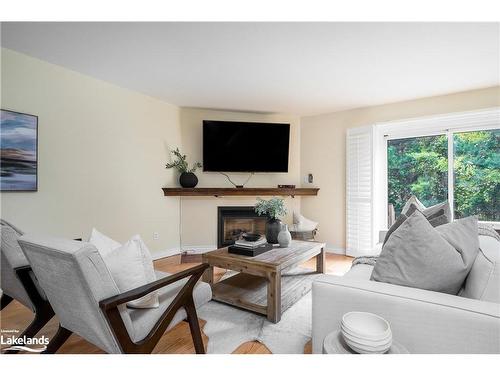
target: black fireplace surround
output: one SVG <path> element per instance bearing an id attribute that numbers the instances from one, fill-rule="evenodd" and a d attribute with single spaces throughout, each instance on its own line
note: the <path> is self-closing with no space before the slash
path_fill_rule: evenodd
<path id="1" fill-rule="evenodd" d="M 228 240 L 225 236 L 225 219 L 253 219 L 262 223 L 268 220 L 268 216 L 261 216 L 256 213 L 254 206 L 218 206 L 218 220 L 217 229 L 218 233 L 217 236 L 218 248 L 220 248 L 234 244 L 234 240 Z M 237 236 L 237 233 L 234 235 Z"/>

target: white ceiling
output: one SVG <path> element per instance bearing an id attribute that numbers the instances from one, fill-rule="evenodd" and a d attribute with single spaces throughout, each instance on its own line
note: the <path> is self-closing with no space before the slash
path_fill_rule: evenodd
<path id="1" fill-rule="evenodd" d="M 500 48 L 499 23 L 166 23 L 2 23 L 2 46 L 3 46 L 100 79 L 156 97 L 180 106 L 264 112 L 280 112 L 304 115 L 330 112 L 499 85 Z"/>

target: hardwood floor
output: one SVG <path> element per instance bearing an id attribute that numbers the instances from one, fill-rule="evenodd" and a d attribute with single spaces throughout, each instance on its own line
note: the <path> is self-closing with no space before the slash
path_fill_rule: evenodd
<path id="1" fill-rule="evenodd" d="M 182 322 L 171 330 L 165 333 L 152 353 L 165 354 L 186 354 L 195 353 L 190 333 L 188 322 Z M 14 301 L 0 312 L 0 329 L 15 329 L 21 331 L 29 324 L 33 317 L 33 313 L 29 309 Z M 78 336 L 74 333 L 61 348 L 58 353 L 75 354 L 92 354 L 103 353 L 103 351 Z M 326 254 L 326 273 L 340 275 L 344 274 L 351 266 L 352 258 L 340 255 Z M 181 256 L 175 256 L 155 261 L 155 268 L 167 272 L 174 273 L 192 267 L 196 263 L 181 263 Z M 236 354 L 270 354 L 269 350 L 261 343 L 255 341 L 244 343 L 232 353 Z M 56 316 L 38 333 L 37 337 L 44 335 L 51 338 L 55 334 L 58 324 Z M 225 269 L 214 269 L 214 277 L 216 281 L 225 274 Z M 315 260 L 310 260 L 303 265 L 308 268 L 315 269 Z M 305 345 L 304 353 L 311 353 L 311 343 Z M 209 339 L 202 333 L 205 348 Z M 205 324 L 204 320 L 200 320 L 202 331 Z"/>

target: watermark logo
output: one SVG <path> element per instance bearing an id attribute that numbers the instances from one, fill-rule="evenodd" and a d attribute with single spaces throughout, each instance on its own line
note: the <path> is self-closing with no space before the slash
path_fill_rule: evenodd
<path id="1" fill-rule="evenodd" d="M 49 338 L 43 335 L 40 337 L 17 337 L 19 330 L 11 329 L 13 330 L 6 329 L 2 329 L 0 336 L 0 344 L 7 347 L 3 348 L 1 352 L 18 351 L 24 351 L 32 353 L 38 353 L 42 352 L 46 349 L 49 342 Z"/>

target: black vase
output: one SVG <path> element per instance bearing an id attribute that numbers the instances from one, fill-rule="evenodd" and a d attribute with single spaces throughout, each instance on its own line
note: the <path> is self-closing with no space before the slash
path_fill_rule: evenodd
<path id="1" fill-rule="evenodd" d="M 267 242 L 273 244 L 277 244 L 278 242 L 278 235 L 281 230 L 282 223 L 281 220 L 272 218 L 266 222 L 266 236 Z"/>
<path id="2" fill-rule="evenodd" d="M 179 178 L 179 181 L 180 185 L 184 188 L 192 188 L 196 186 L 198 182 L 198 178 L 197 177 L 194 173 L 190 172 L 182 172 Z"/>

